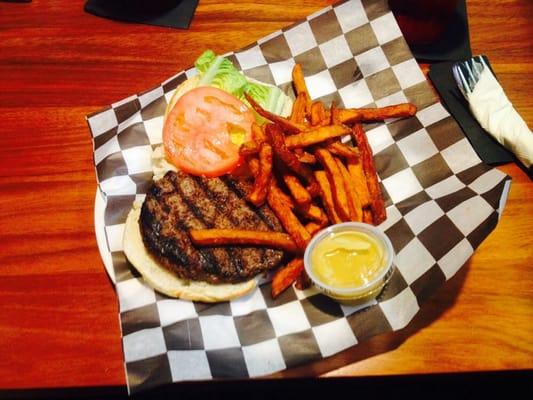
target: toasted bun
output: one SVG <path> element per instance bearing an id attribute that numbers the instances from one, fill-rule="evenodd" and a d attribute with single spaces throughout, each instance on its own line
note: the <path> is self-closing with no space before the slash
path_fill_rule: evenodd
<path id="1" fill-rule="evenodd" d="M 191 90 L 196 88 L 199 80 L 199 76 L 197 75 L 188 79 L 182 83 L 177 87 L 168 104 L 166 109 L 164 118 L 166 119 L 167 115 L 172 109 L 182 95 Z"/>
<path id="2" fill-rule="evenodd" d="M 219 302 L 226 301 L 243 296 L 253 290 L 257 284 L 255 278 L 246 282 L 234 284 L 210 284 L 206 282 L 185 280 L 180 278 L 163 266 L 145 249 L 140 230 L 139 221 L 141 205 L 135 202 L 127 217 L 123 240 L 124 252 L 127 258 L 148 284 L 159 292 L 171 297 L 187 300 L 206 302 Z M 163 146 L 159 146 L 153 151 L 152 164 L 155 180 L 159 179 L 169 170 L 175 170 L 175 167 L 168 163 L 165 158 Z M 176 89 L 167 106 L 165 113 L 165 119 L 170 111 L 175 105 L 181 96 L 196 87 L 199 79 L 197 75 L 185 81 Z M 282 116 L 288 116 L 292 109 L 292 101 L 287 95 L 283 110 Z"/>
<path id="3" fill-rule="evenodd" d="M 146 282 L 156 290 L 168 296 L 188 300 L 206 302 L 216 302 L 227 301 L 244 295 L 253 290 L 256 286 L 256 281 L 252 279 L 246 282 L 235 284 L 221 284 L 215 285 L 199 281 L 189 281 L 181 279 L 167 269 L 160 265 L 157 261 L 146 249 L 143 243 L 139 226 L 140 208 L 140 203 L 135 203 L 126 220 L 124 235 L 124 252 L 129 261 L 143 277 Z"/>

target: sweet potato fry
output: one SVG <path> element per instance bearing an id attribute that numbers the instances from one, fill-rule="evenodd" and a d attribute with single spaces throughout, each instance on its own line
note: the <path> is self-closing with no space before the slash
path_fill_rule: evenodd
<path id="1" fill-rule="evenodd" d="M 319 148 L 315 151 L 315 155 L 320 163 L 323 165 L 327 173 L 328 178 L 333 196 L 335 208 L 339 217 L 344 221 L 350 221 L 350 213 L 348 197 L 345 186 L 344 181 L 335 159 L 328 150 Z"/>
<path id="2" fill-rule="evenodd" d="M 360 159 L 347 159 L 347 168 L 351 176 L 351 180 L 353 184 L 358 197 L 361 203 L 362 207 L 366 207 L 370 205 L 370 196 L 368 190 L 366 179 L 362 166 Z"/>
<path id="3" fill-rule="evenodd" d="M 334 224 L 342 222 L 336 211 L 333 196 L 327 175 L 325 171 L 320 170 L 314 172 L 317 181 L 320 188 L 320 196 L 330 222 Z"/>
<path id="4" fill-rule="evenodd" d="M 278 188 L 277 193 L 277 194 L 282 200 L 291 210 L 295 208 L 296 206 L 294 203 L 292 198 L 284 192 Z M 251 163 L 258 160 L 250 160 L 250 166 L 252 170 L 252 168 L 256 171 L 258 171 L 258 161 L 257 163 L 256 161 L 252 167 Z M 269 190 L 274 186 L 277 187 L 277 182 L 276 184 L 274 176 L 271 180 Z M 252 173 L 254 172 L 253 170 Z"/>
<path id="5" fill-rule="evenodd" d="M 309 232 L 312 237 L 316 234 L 328 224 L 322 224 L 315 222 L 310 222 L 305 225 L 306 230 Z"/>
<path id="6" fill-rule="evenodd" d="M 267 199 L 269 205 L 280 221 L 286 232 L 291 236 L 298 247 L 303 250 L 311 238 L 310 234 L 306 230 L 292 211 L 289 205 L 284 200 L 284 195 L 280 188 L 275 183 L 271 184 Z"/>
<path id="7" fill-rule="evenodd" d="M 302 124 L 298 124 L 291 121 L 290 120 L 272 113 L 262 108 L 255 100 L 245 93 L 245 97 L 254 110 L 260 115 L 266 119 L 279 125 L 286 131 L 291 133 L 296 134 L 305 130 L 306 126 Z"/>
<path id="8" fill-rule="evenodd" d="M 286 186 L 293 198 L 296 205 L 304 208 L 308 208 L 312 200 L 310 193 L 307 190 L 294 175 L 288 174 L 283 174 L 283 180 Z"/>
<path id="9" fill-rule="evenodd" d="M 360 123 L 356 123 L 352 128 L 352 135 L 360 150 L 361 159 L 370 197 L 370 206 L 372 211 L 373 221 L 375 225 L 378 225 L 386 219 L 386 212 L 380 186 L 374 164 L 372 151 L 369 145 L 364 131 Z"/>
<path id="10" fill-rule="evenodd" d="M 306 111 L 308 102 L 308 96 L 306 92 L 300 92 L 297 96 L 295 102 L 294 100 L 292 111 L 289 120 L 292 122 L 299 124 L 305 124 Z"/>
<path id="11" fill-rule="evenodd" d="M 321 122 L 325 120 L 325 109 L 323 103 L 320 101 L 316 101 L 312 103 L 311 110 L 311 126 L 315 126 L 321 123 Z"/>
<path id="12" fill-rule="evenodd" d="M 292 77 L 295 90 L 297 94 L 304 92 L 308 95 L 309 95 L 307 87 L 304 78 L 302 68 L 300 64 L 295 64 L 292 71 Z"/>
<path id="13" fill-rule="evenodd" d="M 325 126 L 332 125 L 331 113 L 329 109 L 328 111 L 326 108 L 324 118 L 317 126 Z"/>
<path id="14" fill-rule="evenodd" d="M 319 206 L 312 204 L 311 205 L 305 212 L 306 217 L 310 220 L 317 222 L 325 226 L 328 222 L 328 217 L 326 213 Z"/>
<path id="15" fill-rule="evenodd" d="M 330 106 L 330 123 L 336 125 L 341 125 L 342 123 L 339 117 L 338 111 L 339 111 L 335 101 L 332 101 L 331 105 Z"/>
<path id="16" fill-rule="evenodd" d="M 252 136 L 253 142 L 254 142 L 259 145 L 264 142 L 267 141 L 267 137 L 261 126 L 259 126 L 256 122 L 252 123 Z"/>
<path id="17" fill-rule="evenodd" d="M 292 76 L 294 88 L 297 95 L 301 93 L 305 93 L 307 101 L 306 108 L 306 114 L 309 114 L 311 111 L 311 99 L 304 77 L 301 65 L 299 64 L 295 64 L 292 71 Z"/>
<path id="18" fill-rule="evenodd" d="M 339 141 L 335 141 L 326 145 L 326 149 L 335 155 L 349 159 L 351 158 L 358 159 L 359 157 L 359 152 L 358 148 L 347 145 Z"/>
<path id="19" fill-rule="evenodd" d="M 258 159 L 254 158 L 253 158 L 248 161 L 248 165 L 252 174 L 254 177 L 258 175 L 259 169 L 259 163 Z M 296 206 L 293 202 L 291 197 L 284 193 L 284 192 L 280 190 L 279 189 L 278 194 L 282 199 L 282 200 L 291 210 Z M 275 186 L 274 178 L 272 178 L 270 182 L 270 185 L 269 190 L 274 184 Z"/>
<path id="20" fill-rule="evenodd" d="M 416 105 L 409 103 L 402 103 L 396 105 L 379 108 L 341 109 L 337 110 L 337 118 L 340 122 L 345 124 L 363 121 L 378 121 L 390 118 L 410 117 L 416 114 L 417 110 Z"/>
<path id="21" fill-rule="evenodd" d="M 239 149 L 239 154 L 242 156 L 254 155 L 258 153 L 260 149 L 260 145 L 255 140 L 253 141 L 246 142 L 241 145 Z"/>
<path id="22" fill-rule="evenodd" d="M 273 158 L 273 151 L 271 146 L 264 141 L 259 152 L 259 170 L 255 178 L 254 186 L 252 192 L 247 196 L 247 200 L 249 201 L 257 207 L 261 206 L 265 201 L 270 186 L 270 182 L 272 178 Z"/>
<path id="23" fill-rule="evenodd" d="M 248 161 L 248 165 L 253 176 L 255 177 L 258 175 L 259 171 L 259 160 L 256 158 L 250 158 Z"/>
<path id="24" fill-rule="evenodd" d="M 191 240 L 195 245 L 204 246 L 238 245 L 253 246 L 263 246 L 287 251 L 293 253 L 301 253 L 301 249 L 296 244 L 289 234 L 278 232 L 271 232 L 247 230 L 219 229 L 206 229 L 204 230 L 190 230 L 189 233 Z"/>
<path id="25" fill-rule="evenodd" d="M 317 182 L 316 183 L 316 178 L 313 183 L 307 186 L 307 191 L 311 194 L 312 198 L 314 198 L 318 197 L 320 193 L 320 189 Z"/>
<path id="26" fill-rule="evenodd" d="M 304 263 L 302 258 L 295 258 L 290 262 L 286 265 L 278 270 L 274 275 L 272 282 L 271 293 L 272 297 L 275 298 L 285 290 L 291 286 L 292 284 L 304 269 Z"/>
<path id="27" fill-rule="evenodd" d="M 373 218 L 371 209 L 370 210 L 370 207 L 363 209 L 363 222 L 370 224 L 373 224 Z"/>
<path id="28" fill-rule="evenodd" d="M 312 125 L 311 124 L 312 128 L 317 128 L 326 126 L 330 126 L 332 125 L 331 120 L 331 115 L 330 110 L 326 109 L 324 109 L 324 116 L 316 125 Z"/>
<path id="29" fill-rule="evenodd" d="M 307 164 L 315 164 L 316 162 L 316 158 L 311 154 L 307 152 L 304 151 L 300 153 L 302 154 L 296 154 L 297 157 L 300 162 Z"/>
<path id="30" fill-rule="evenodd" d="M 343 179 L 346 191 L 348 196 L 348 200 L 350 212 L 350 221 L 361 222 L 363 218 L 362 211 L 362 207 L 350 175 L 346 167 L 340 159 L 336 159 L 337 164 L 340 172 Z"/>
<path id="31" fill-rule="evenodd" d="M 295 283 L 295 287 L 299 290 L 304 290 L 309 288 L 312 286 L 312 282 L 304 268 L 300 273 L 296 279 Z"/>
<path id="32" fill-rule="evenodd" d="M 284 163 L 287 168 L 300 177 L 308 184 L 313 185 L 315 181 L 311 168 L 300 162 L 295 154 L 286 147 L 285 143 L 289 137 L 285 138 L 279 126 L 274 124 L 270 124 L 266 128 L 267 135 L 269 136 L 276 156 Z"/>
<path id="33" fill-rule="evenodd" d="M 330 139 L 349 134 L 350 130 L 348 127 L 340 125 L 333 125 L 329 126 L 322 126 L 297 134 L 286 137 L 286 146 L 290 149 L 301 147 L 305 147 L 320 143 Z"/>
<path id="34" fill-rule="evenodd" d="M 328 223 L 328 217 L 326 213 L 318 206 L 314 204 L 310 204 L 307 208 L 299 207 L 295 207 L 294 210 L 301 218 L 313 221 L 319 224 L 324 225 Z M 316 185 L 320 188 L 318 184 Z M 320 190 L 318 194 L 320 195 Z"/>
<path id="35" fill-rule="evenodd" d="M 252 175 L 256 178 L 259 172 L 259 160 L 256 158 L 250 158 L 248 161 L 248 166 Z M 291 198 L 280 190 L 279 193 L 286 205 L 292 210 L 295 206 Z M 270 182 L 269 191 L 272 186 L 275 185 L 275 180 L 273 176 Z"/>
<path id="36" fill-rule="evenodd" d="M 292 210 L 296 208 L 296 206 L 294 203 L 292 198 L 284 192 L 280 190 L 278 194 L 280 197 L 288 207 Z"/>

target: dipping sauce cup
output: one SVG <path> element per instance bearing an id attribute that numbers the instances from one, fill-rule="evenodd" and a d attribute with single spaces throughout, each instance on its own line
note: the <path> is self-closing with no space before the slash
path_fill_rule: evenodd
<path id="1" fill-rule="evenodd" d="M 326 295 L 344 304 L 355 305 L 368 302 L 377 297 L 391 276 L 393 271 L 394 250 L 388 237 L 376 227 L 368 224 L 355 222 L 348 222 L 330 226 L 317 234 L 311 241 L 307 247 L 304 256 L 305 270 L 317 289 Z"/>

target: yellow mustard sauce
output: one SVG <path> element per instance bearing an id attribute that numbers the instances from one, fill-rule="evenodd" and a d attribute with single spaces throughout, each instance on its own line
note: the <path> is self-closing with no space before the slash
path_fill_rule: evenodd
<path id="1" fill-rule="evenodd" d="M 332 234 L 324 238 L 316 245 L 311 254 L 311 261 L 312 269 L 317 278 L 327 285 L 339 288 L 352 288 L 362 286 L 378 276 L 384 265 L 384 256 L 385 251 L 382 243 L 372 236 L 363 232 L 346 231 Z"/>
<path id="2" fill-rule="evenodd" d="M 232 123 L 231 122 L 227 122 L 226 124 L 227 130 L 230 136 L 230 140 L 236 145 L 238 146 L 242 145 L 245 141 L 246 137 L 246 130 L 240 126 Z"/>

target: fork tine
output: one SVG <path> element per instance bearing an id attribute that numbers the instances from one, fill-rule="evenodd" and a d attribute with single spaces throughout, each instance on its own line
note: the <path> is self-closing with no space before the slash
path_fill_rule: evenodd
<path id="1" fill-rule="evenodd" d="M 474 85 L 475 86 L 474 75 L 472 70 L 468 62 L 467 62 L 463 64 L 466 68 L 468 72 L 467 77 L 469 85 L 470 90 L 473 90 Z"/>
<path id="2" fill-rule="evenodd" d="M 486 63 L 483 57 L 481 56 L 479 56 L 479 58 L 481 62 L 482 63 L 484 68 L 489 68 Z"/>
<path id="3" fill-rule="evenodd" d="M 458 67 L 457 70 L 459 76 L 461 80 L 463 89 L 467 92 L 470 93 L 471 93 L 471 89 L 465 77 L 464 76 L 462 71 L 460 67 Z"/>
<path id="4" fill-rule="evenodd" d="M 473 58 L 472 62 L 473 62 L 474 67 L 476 76 L 476 84 L 479 79 L 480 79 L 482 71 L 483 71 L 484 67 L 482 63 L 478 61 L 478 58 Z"/>
<path id="5" fill-rule="evenodd" d="M 477 56 L 468 60 L 457 62 L 453 64 L 452 69 L 453 75 L 458 86 L 462 93 L 465 97 L 474 90 L 474 88 L 479 80 L 484 69 L 488 67 L 482 56 Z"/>

